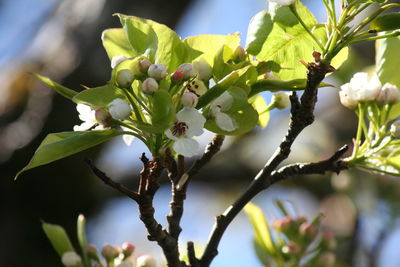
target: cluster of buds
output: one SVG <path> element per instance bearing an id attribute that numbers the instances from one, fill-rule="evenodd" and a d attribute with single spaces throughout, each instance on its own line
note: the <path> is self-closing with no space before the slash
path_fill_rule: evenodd
<path id="1" fill-rule="evenodd" d="M 383 105 L 387 104 L 392 105 L 400 102 L 400 94 L 399 89 L 395 85 L 388 83 L 382 85 L 377 75 L 373 73 L 372 77 L 369 77 L 368 73 L 360 72 L 355 74 L 352 78 L 349 83 L 342 85 L 339 94 L 341 103 L 346 107 L 350 109 L 353 109 L 357 107 L 359 103 L 369 103 L 374 102 L 379 105 Z"/>
<path id="2" fill-rule="evenodd" d="M 280 237 L 281 242 L 278 242 L 280 257 L 289 263 L 306 261 L 307 262 L 306 266 L 333 266 L 335 262 L 335 256 L 332 252 L 336 247 L 336 241 L 331 231 L 320 231 L 320 217 L 318 217 L 311 222 L 310 222 L 304 217 L 299 217 L 295 218 L 289 215 L 288 215 L 280 219 L 277 219 L 273 221 L 272 227 Z M 312 250 L 313 256 L 308 258 Z"/>
<path id="3" fill-rule="evenodd" d="M 104 245 L 101 250 L 101 255 L 104 259 L 104 262 L 101 258 L 99 253 L 97 249 L 93 244 L 89 244 L 84 252 L 89 260 L 88 264 L 92 267 L 98 267 L 102 266 L 111 267 L 156 267 L 156 262 L 155 258 L 147 254 L 137 257 L 134 256 L 135 247 L 132 243 L 128 242 L 124 242 L 121 247 L 117 246 L 113 246 L 109 244 Z M 70 251 L 63 254 L 62 259 L 62 263 L 67 267 L 82 267 L 83 262 L 81 257 L 75 252 Z"/>

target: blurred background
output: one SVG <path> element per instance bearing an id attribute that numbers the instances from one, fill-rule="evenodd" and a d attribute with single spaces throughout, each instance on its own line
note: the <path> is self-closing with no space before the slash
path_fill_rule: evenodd
<path id="1" fill-rule="evenodd" d="M 71 130 L 79 121 L 74 104 L 54 93 L 29 74 L 37 72 L 76 90 L 80 90 L 82 84 L 92 87 L 104 84 L 109 78 L 111 67 L 106 54 L 101 45 L 101 32 L 105 29 L 119 26 L 119 20 L 111 15 L 116 12 L 153 19 L 176 30 L 182 38 L 203 33 L 226 34 L 240 31 L 244 45 L 248 22 L 252 16 L 267 7 L 266 0 L 149 0 L 145 1 L 127 0 L 0 0 L 0 144 L 0 198 L 1 202 L 0 225 L 0 267 L 41 266 L 63 266 L 42 231 L 41 220 L 63 225 L 76 245 L 75 229 L 76 219 L 81 212 L 87 216 L 89 241 L 100 247 L 106 243 L 118 245 L 127 240 L 136 244 L 138 254 L 149 253 L 163 261 L 161 251 L 156 244 L 147 241 L 145 229 L 139 220 L 135 203 L 115 192 L 94 177 L 83 162 L 85 156 L 94 159 L 97 166 L 113 178 L 132 188 L 136 186 L 140 167 L 138 158 L 145 148 L 138 142 L 127 148 L 119 138 L 95 148 L 25 173 L 17 181 L 13 181 L 15 174 L 26 165 L 43 138 L 49 133 Z M 344 172 L 339 175 L 298 177 L 277 185 L 256 197 L 255 203 L 261 206 L 270 218 L 276 218 L 272 200 L 280 199 L 293 209 L 296 214 L 312 218 L 320 212 L 325 212 L 324 227 L 333 230 L 339 239 L 337 266 L 400 266 L 398 217 L 400 204 L 399 183 L 395 178 L 355 172 Z M 245 188 L 251 179 L 263 165 L 285 133 L 289 115 L 287 111 L 274 113 L 269 126 L 227 141 L 222 152 L 194 180 L 189 189 L 183 220 L 182 243 L 191 240 L 200 245 L 205 245 L 216 215 L 222 212 Z M 324 88 L 320 93 L 316 122 L 304 131 L 295 146 L 289 162 L 319 160 L 327 157 L 345 143 L 350 144 L 355 132 L 356 116 L 340 105 L 336 88 Z M 252 230 L 246 218 L 242 213 L 228 230 L 220 245 L 220 253 L 212 266 L 261 266 L 252 248 Z M 349 80 L 352 74 L 374 63 L 374 45 L 353 46 L 350 58 L 335 76 L 329 77 L 329 83 L 339 85 Z M 164 225 L 170 197 L 169 185 L 165 182 L 156 197 L 155 204 L 158 219 Z M 325 19 L 320 1 L 304 1 L 321 22 Z M 200 138 L 204 147 L 213 136 L 206 134 Z M 270 95 L 265 94 L 266 101 L 270 101 Z"/>

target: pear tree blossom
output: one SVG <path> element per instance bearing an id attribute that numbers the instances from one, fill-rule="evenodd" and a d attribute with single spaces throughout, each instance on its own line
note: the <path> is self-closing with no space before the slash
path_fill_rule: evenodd
<path id="1" fill-rule="evenodd" d="M 230 131 L 234 131 L 237 127 L 235 120 L 224 111 L 226 111 L 230 109 L 233 103 L 233 99 L 232 95 L 228 92 L 224 92 L 224 93 L 212 102 L 210 106 L 211 114 L 215 119 L 216 123 L 222 130 L 230 132 Z"/>
<path id="2" fill-rule="evenodd" d="M 108 108 L 109 112 L 113 119 L 119 120 L 123 120 L 127 118 L 131 113 L 131 108 L 129 104 L 122 99 L 118 98 L 117 98 L 108 104 Z"/>
<path id="3" fill-rule="evenodd" d="M 75 125 L 73 128 L 74 131 L 85 131 L 93 128 L 95 130 L 100 130 L 104 129 L 104 125 L 98 124 L 98 122 L 96 118 L 96 111 L 91 108 L 90 106 L 83 104 L 78 104 L 77 103 L 76 108 L 79 114 L 79 119 L 83 122 L 79 125 Z"/>

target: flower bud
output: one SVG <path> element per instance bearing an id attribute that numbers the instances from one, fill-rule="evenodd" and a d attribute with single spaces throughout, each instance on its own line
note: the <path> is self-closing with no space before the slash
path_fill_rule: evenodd
<path id="1" fill-rule="evenodd" d="M 139 64 L 139 68 L 140 72 L 144 73 L 143 74 L 147 73 L 149 68 L 152 63 L 147 59 L 142 59 L 144 60 L 140 60 L 138 64 Z"/>
<path id="2" fill-rule="evenodd" d="M 164 78 L 167 74 L 165 65 L 161 63 L 156 63 L 158 64 L 153 64 L 149 66 L 148 71 L 149 72 L 147 72 L 149 76 L 157 80 L 160 80 Z"/>
<path id="3" fill-rule="evenodd" d="M 81 257 L 75 252 L 73 251 L 68 251 L 63 254 L 61 260 L 63 264 L 67 267 L 76 267 L 81 265 L 82 261 Z"/>
<path id="4" fill-rule="evenodd" d="M 301 249 L 299 245 L 296 243 L 292 241 L 291 240 L 288 244 L 282 247 L 282 251 L 284 254 L 295 255 L 299 253 L 300 253 Z"/>
<path id="5" fill-rule="evenodd" d="M 109 244 L 104 245 L 101 252 L 103 256 L 106 260 L 108 262 L 110 262 L 119 256 L 120 252 L 120 249 L 117 247 L 113 246 Z"/>
<path id="6" fill-rule="evenodd" d="M 187 83 L 185 87 L 187 90 L 199 96 L 203 95 L 207 90 L 207 88 L 204 83 L 200 79 L 196 78 Z"/>
<path id="7" fill-rule="evenodd" d="M 317 263 L 320 265 L 318 266 L 329 267 L 334 266 L 336 259 L 336 257 L 334 253 L 330 252 L 326 252 L 319 256 Z"/>
<path id="8" fill-rule="evenodd" d="M 96 260 L 100 259 L 98 257 L 98 253 L 97 249 L 94 245 L 90 244 L 86 247 L 86 252 L 89 258 Z"/>
<path id="9" fill-rule="evenodd" d="M 172 83 L 176 84 L 177 83 L 183 80 L 185 76 L 184 73 L 178 70 L 176 71 L 171 75 L 171 79 Z"/>
<path id="10" fill-rule="evenodd" d="M 156 262 L 155 258 L 149 255 L 143 255 L 137 258 L 137 260 L 136 267 L 156 267 Z"/>
<path id="11" fill-rule="evenodd" d="M 321 244 L 325 247 L 330 250 L 334 250 L 335 249 L 337 245 L 333 232 L 329 231 L 325 231 L 327 232 L 324 232 L 322 237 Z"/>
<path id="12" fill-rule="evenodd" d="M 211 67 L 205 60 L 201 60 L 192 63 L 195 74 L 197 78 L 203 81 L 209 81 L 212 76 L 212 72 Z"/>
<path id="13" fill-rule="evenodd" d="M 304 236 L 308 239 L 310 240 L 314 238 L 316 236 L 317 232 L 317 230 L 315 226 L 309 223 L 305 222 L 301 224 L 299 230 L 300 234 Z"/>
<path id="14" fill-rule="evenodd" d="M 246 56 L 246 52 L 243 47 L 239 45 L 235 50 L 232 56 L 232 60 L 236 62 L 240 62 L 244 60 Z"/>
<path id="15" fill-rule="evenodd" d="M 395 104 L 399 102 L 400 102 L 400 92 L 397 86 L 394 85 L 389 83 L 386 83 L 382 88 L 379 93 L 379 94 L 376 99 L 377 103 L 380 104 Z"/>
<path id="16" fill-rule="evenodd" d="M 294 221 L 293 220 L 291 217 L 287 216 L 281 219 L 278 219 L 273 222 L 273 226 L 277 231 L 284 232 L 288 230 L 292 225 Z"/>
<path id="17" fill-rule="evenodd" d="M 400 138 L 400 120 L 396 120 L 398 121 L 393 122 L 390 128 L 390 132 L 392 136 L 396 138 Z"/>
<path id="18" fill-rule="evenodd" d="M 189 63 L 185 63 L 183 64 L 182 64 L 178 67 L 178 71 L 184 74 L 184 79 L 194 78 L 196 75 L 196 71 L 194 69 L 193 65 Z"/>
<path id="19" fill-rule="evenodd" d="M 124 255 L 125 258 L 127 258 L 131 256 L 134 252 L 135 250 L 135 246 L 130 242 L 124 242 L 122 245 L 122 251 Z"/>
<path id="20" fill-rule="evenodd" d="M 111 68 L 113 69 L 122 62 L 126 60 L 127 59 L 129 59 L 125 56 L 123 55 L 120 55 L 112 57 L 111 62 Z"/>
<path id="21" fill-rule="evenodd" d="M 97 122 L 106 127 L 109 127 L 111 122 L 112 117 L 108 111 L 104 109 L 97 109 L 95 112 L 95 118 Z"/>
<path id="22" fill-rule="evenodd" d="M 355 95 L 354 91 L 350 88 L 350 84 L 348 83 L 341 86 L 341 91 L 339 91 L 339 95 L 341 104 L 347 108 L 350 109 L 355 109 L 357 106 L 359 102 L 356 95 Z"/>
<path id="23" fill-rule="evenodd" d="M 282 110 L 286 108 L 290 105 L 290 101 L 289 94 L 287 93 L 277 93 L 273 95 L 271 100 L 272 104 L 273 105 L 280 110 Z"/>
<path id="24" fill-rule="evenodd" d="M 150 78 L 145 79 L 142 84 L 142 91 L 147 94 L 151 94 L 155 92 L 159 89 L 159 86 L 156 80 L 155 79 L 150 77 Z"/>
<path id="25" fill-rule="evenodd" d="M 108 104 L 108 108 L 109 112 L 113 119 L 119 120 L 123 120 L 127 118 L 131 113 L 131 108 L 129 104 L 123 100 L 119 98 L 117 98 Z"/>
<path id="26" fill-rule="evenodd" d="M 196 106 L 198 102 L 198 98 L 197 95 L 191 92 L 186 92 L 182 95 L 181 100 L 181 104 L 186 107 L 194 107 Z"/>
<path id="27" fill-rule="evenodd" d="M 129 88 L 132 83 L 134 79 L 134 75 L 133 75 L 132 71 L 131 71 L 127 69 L 123 69 L 123 70 L 118 71 L 116 81 L 118 86 L 122 88 Z"/>

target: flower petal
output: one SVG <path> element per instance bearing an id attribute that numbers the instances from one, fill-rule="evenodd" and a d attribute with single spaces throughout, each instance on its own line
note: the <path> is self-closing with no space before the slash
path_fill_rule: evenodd
<path id="1" fill-rule="evenodd" d="M 170 139 L 175 141 L 179 139 L 175 136 L 173 134 L 171 130 L 172 129 L 168 129 L 165 131 L 165 135 Z"/>
<path id="2" fill-rule="evenodd" d="M 173 148 L 175 152 L 186 157 L 191 157 L 197 154 L 199 150 L 200 147 L 198 142 L 195 140 L 191 138 L 180 138 L 174 143 Z"/>
<path id="3" fill-rule="evenodd" d="M 225 131 L 229 131 L 229 132 L 234 130 L 237 129 L 237 126 L 235 122 L 228 114 L 221 112 L 220 112 L 216 114 L 215 120 L 218 127 Z"/>
<path id="4" fill-rule="evenodd" d="M 178 121 L 186 123 L 188 127 L 186 134 L 187 137 L 200 136 L 203 132 L 204 125 L 206 121 L 205 117 L 197 110 L 198 109 L 185 107 L 180 111 L 177 113 L 177 117 Z"/>

